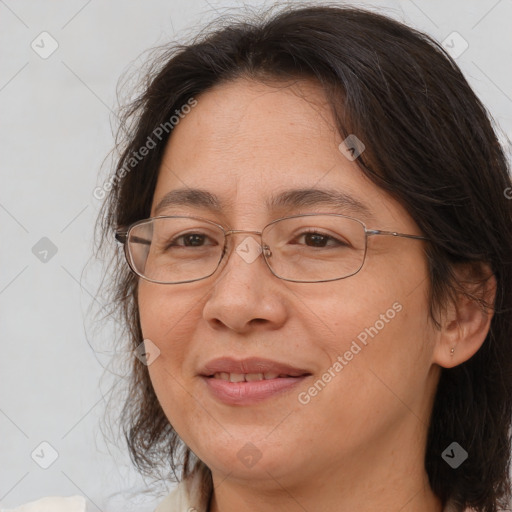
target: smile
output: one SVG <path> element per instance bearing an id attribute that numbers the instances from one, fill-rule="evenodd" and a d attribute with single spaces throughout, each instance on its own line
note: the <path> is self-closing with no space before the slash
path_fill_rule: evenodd
<path id="1" fill-rule="evenodd" d="M 269 380 L 278 378 L 282 378 L 291 377 L 290 375 L 274 373 L 252 373 L 244 374 L 236 373 L 218 372 L 213 375 L 213 378 L 231 382 L 252 382 L 256 381 Z"/>
<path id="2" fill-rule="evenodd" d="M 230 357 L 222 357 L 210 361 L 200 370 L 199 375 L 205 384 L 210 395 L 215 399 L 227 405 L 252 405 L 281 395 L 297 386 L 312 373 L 308 370 L 272 360 L 254 357 L 241 360 L 234 359 Z"/>

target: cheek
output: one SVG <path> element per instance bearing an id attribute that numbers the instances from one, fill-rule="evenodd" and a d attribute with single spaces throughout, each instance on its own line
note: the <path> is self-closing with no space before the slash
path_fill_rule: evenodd
<path id="1" fill-rule="evenodd" d="M 375 300 L 366 300 L 366 308 L 354 307 L 354 314 L 345 316 L 345 329 L 340 329 L 344 334 L 333 351 L 329 355 L 329 359 L 337 362 L 330 368 L 335 377 L 324 374 L 327 380 L 331 379 L 333 384 L 326 385 L 325 399 L 321 397 L 324 406 L 330 407 L 329 413 L 345 426 L 346 432 L 357 438 L 358 432 L 389 425 L 413 412 L 420 417 L 424 408 L 433 351 L 432 332 L 428 325 L 428 309 L 424 288 L 411 294 L 405 295 L 391 293 L 375 295 Z M 380 300 L 387 296 L 387 300 Z M 392 299 L 399 296 L 399 300 Z"/>
<path id="2" fill-rule="evenodd" d="M 363 271 L 347 280 L 327 285 L 315 295 L 305 294 L 300 298 L 310 311 L 307 317 L 312 321 L 304 323 L 318 326 L 318 342 L 325 354 L 324 361 L 325 380 L 336 382 L 328 385 L 332 393 L 332 399 L 343 394 L 347 403 L 360 404 L 371 403 L 373 407 L 380 408 L 387 398 L 392 398 L 394 393 L 408 403 L 415 401 L 415 393 L 423 393 L 431 364 L 435 337 L 428 319 L 428 275 L 421 259 L 406 258 L 399 261 L 391 262 L 386 269 L 380 268 L 380 272 L 373 271 L 371 258 Z M 310 330 L 309 337 L 313 340 L 314 331 Z"/>
<path id="3" fill-rule="evenodd" d="M 180 352 L 181 346 L 185 343 L 184 336 L 192 330 L 197 323 L 197 316 L 199 312 L 197 306 L 197 298 L 190 294 L 180 293 L 180 289 L 146 282 L 140 282 L 138 292 L 138 303 L 141 327 L 144 338 L 149 338 L 158 345 L 164 356 L 168 351 Z"/>
<path id="4" fill-rule="evenodd" d="M 302 292 L 297 288 L 296 295 L 299 299 L 296 307 L 299 317 L 303 318 L 303 328 L 307 330 L 311 340 L 317 338 L 317 343 L 328 351 L 330 356 L 350 350 L 352 342 L 357 342 L 362 349 L 374 345 L 373 352 L 389 350 L 394 351 L 410 345 L 409 340 L 422 335 L 427 330 L 428 300 L 424 277 L 417 273 L 412 277 L 401 277 L 398 271 L 371 273 L 370 265 L 366 270 L 344 281 L 325 283 L 323 287 Z M 410 284 L 415 281 L 415 285 Z"/>
<path id="5" fill-rule="evenodd" d="M 184 371 L 190 347 L 190 342 L 197 324 L 197 314 L 198 316 L 197 300 L 187 300 L 174 290 L 150 283 L 141 283 L 139 287 L 138 300 L 141 328 L 144 339 L 148 339 L 158 347 L 159 355 L 148 367 L 150 377 L 159 401 L 163 404 L 171 404 L 185 401 L 176 399 L 181 394 L 181 390 L 186 384 L 185 380 L 187 376 Z M 163 408 L 167 415 L 170 411 L 167 406 Z"/>

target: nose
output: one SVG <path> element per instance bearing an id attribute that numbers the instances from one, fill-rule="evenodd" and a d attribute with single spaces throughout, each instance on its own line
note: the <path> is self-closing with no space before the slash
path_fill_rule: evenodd
<path id="1" fill-rule="evenodd" d="M 272 330 L 280 328 L 285 322 L 288 315 L 288 303 L 285 296 L 286 286 L 283 281 L 272 274 L 261 253 L 261 232 L 253 231 L 232 230 L 228 233 L 234 235 L 228 238 L 227 250 L 220 267 L 212 277 L 215 281 L 203 307 L 203 318 L 216 330 L 228 329 L 241 333 L 246 333 L 256 329 L 261 330 Z"/>

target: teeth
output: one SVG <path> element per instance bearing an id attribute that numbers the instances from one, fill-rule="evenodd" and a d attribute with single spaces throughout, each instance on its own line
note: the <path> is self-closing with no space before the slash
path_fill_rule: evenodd
<path id="1" fill-rule="evenodd" d="M 250 381 L 256 381 L 263 380 L 264 375 L 261 373 L 254 373 L 250 374 L 246 374 L 245 376 L 245 380 L 249 382 Z"/>
<path id="2" fill-rule="evenodd" d="M 288 375 L 281 374 L 275 373 L 261 373 L 241 374 L 222 372 L 218 372 L 213 375 L 213 378 L 233 382 L 241 382 L 248 381 L 246 382 L 274 379 L 280 377 L 288 377 Z"/>

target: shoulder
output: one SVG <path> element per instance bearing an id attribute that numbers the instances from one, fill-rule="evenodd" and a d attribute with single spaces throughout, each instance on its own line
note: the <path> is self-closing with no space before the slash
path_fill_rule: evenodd
<path id="1" fill-rule="evenodd" d="M 70 497 L 46 497 L 33 501 L 12 509 L 7 509 L 1 508 L 0 512 L 86 512 L 86 501 L 84 497 L 80 496 L 72 496 Z"/>

